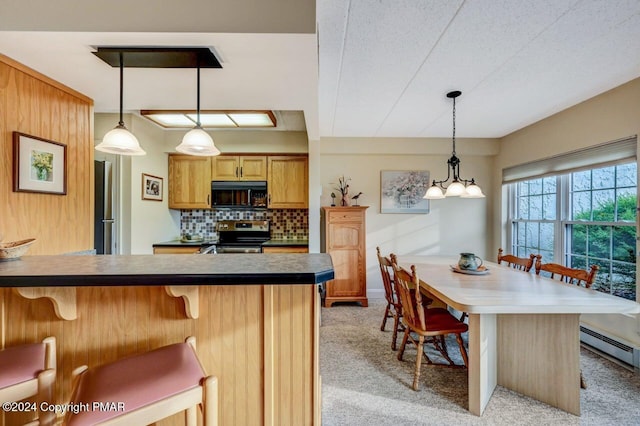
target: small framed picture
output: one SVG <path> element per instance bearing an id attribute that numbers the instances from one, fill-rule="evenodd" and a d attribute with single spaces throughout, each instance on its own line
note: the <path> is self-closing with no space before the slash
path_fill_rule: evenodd
<path id="1" fill-rule="evenodd" d="M 13 192 L 25 192 L 46 193 L 60 195 L 66 195 L 66 145 L 34 136 L 27 135 L 19 132 L 13 132 L 13 144 L 14 162 L 13 166 L 14 178 Z"/>
<path id="2" fill-rule="evenodd" d="M 429 186 L 429 172 L 420 170 L 402 171 L 381 171 L 381 213 L 404 213 L 408 214 L 425 213 L 429 213 L 429 200 L 423 198 Z"/>
<path id="3" fill-rule="evenodd" d="M 142 176 L 142 199 L 144 200 L 163 201 L 163 178 L 143 173 Z"/>

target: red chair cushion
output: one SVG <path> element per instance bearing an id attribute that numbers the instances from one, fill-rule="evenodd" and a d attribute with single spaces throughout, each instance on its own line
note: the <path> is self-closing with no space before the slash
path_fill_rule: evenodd
<path id="1" fill-rule="evenodd" d="M 191 346 L 186 343 L 179 343 L 160 348 L 146 353 L 129 357 L 98 367 L 88 369 L 82 376 L 73 403 L 88 403 L 90 408 L 93 402 L 124 402 L 125 411 L 114 411 L 88 410 L 71 416 L 69 425 L 91 425 L 118 416 L 199 386 L 205 375 Z"/>
<path id="2" fill-rule="evenodd" d="M 30 380 L 35 379 L 40 372 L 43 371 L 45 364 L 45 346 L 42 342 L 11 347 L 0 351 L 0 389 Z"/>

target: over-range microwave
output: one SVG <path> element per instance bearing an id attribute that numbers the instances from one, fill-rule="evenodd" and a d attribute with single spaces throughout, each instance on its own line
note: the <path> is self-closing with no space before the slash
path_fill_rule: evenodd
<path id="1" fill-rule="evenodd" d="M 212 208 L 267 208 L 267 181 L 212 181 L 211 186 L 211 192 Z"/>

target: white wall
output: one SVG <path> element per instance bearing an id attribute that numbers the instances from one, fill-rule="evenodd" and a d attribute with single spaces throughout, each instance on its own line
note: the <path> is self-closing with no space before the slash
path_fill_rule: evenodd
<path id="1" fill-rule="evenodd" d="M 366 237 L 367 289 L 369 297 L 384 297 L 375 248 L 379 246 L 383 254 L 426 254 L 457 255 L 463 251 L 473 252 L 482 257 L 489 256 L 493 260 L 495 249 L 487 243 L 490 223 L 487 203 L 495 196 L 491 193 L 493 157 L 498 151 L 498 141 L 489 139 L 457 139 L 457 153 L 461 160 L 461 175 L 469 180 L 473 176 L 488 195 L 486 199 L 457 199 L 431 200 L 429 214 L 380 214 L 380 183 L 382 170 L 429 170 L 431 179 L 441 180 L 447 177 L 447 160 L 451 154 L 451 141 L 447 139 L 393 139 L 327 138 L 321 140 L 320 153 L 320 179 L 323 190 L 319 205 L 331 205 L 330 195 L 339 176 L 350 178 L 350 194 L 363 193 L 359 200 L 359 205 L 370 206 L 366 213 L 367 229 Z"/>

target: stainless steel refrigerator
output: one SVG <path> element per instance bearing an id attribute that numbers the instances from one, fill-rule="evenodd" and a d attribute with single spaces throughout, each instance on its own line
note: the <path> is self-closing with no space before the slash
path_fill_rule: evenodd
<path id="1" fill-rule="evenodd" d="M 97 254 L 112 254 L 115 252 L 114 241 L 114 226 L 115 222 L 113 214 L 113 170 L 112 163 L 108 161 L 95 161 L 95 209 L 94 232 L 94 246 Z"/>

